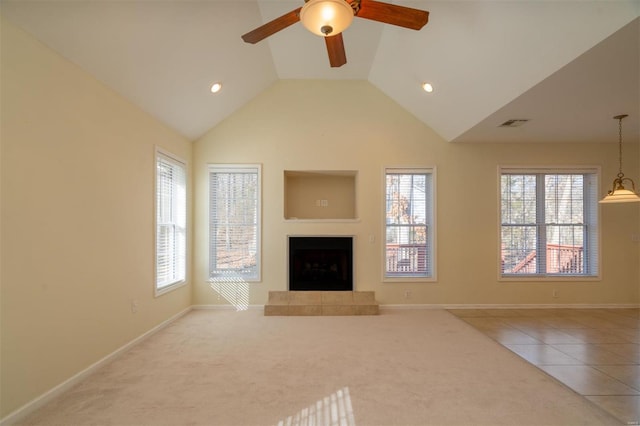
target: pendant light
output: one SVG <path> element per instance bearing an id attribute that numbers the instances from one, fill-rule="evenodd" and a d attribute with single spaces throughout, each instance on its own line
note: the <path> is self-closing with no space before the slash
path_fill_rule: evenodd
<path id="1" fill-rule="evenodd" d="M 619 120 L 619 172 L 614 180 L 612 189 L 608 191 L 607 195 L 599 203 L 612 203 L 635 202 L 640 202 L 640 197 L 636 192 L 634 183 L 632 179 L 625 177 L 622 171 L 622 120 L 629 115 L 624 114 L 622 115 L 618 115 L 612 118 Z M 626 189 L 623 182 L 628 182 L 632 189 Z"/>

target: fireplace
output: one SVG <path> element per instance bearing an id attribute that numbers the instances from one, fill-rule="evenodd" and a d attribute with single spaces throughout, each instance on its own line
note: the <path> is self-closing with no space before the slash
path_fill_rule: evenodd
<path id="1" fill-rule="evenodd" d="M 289 237 L 289 291 L 353 291 L 353 237 L 319 236 L 305 236 L 303 237 Z"/>

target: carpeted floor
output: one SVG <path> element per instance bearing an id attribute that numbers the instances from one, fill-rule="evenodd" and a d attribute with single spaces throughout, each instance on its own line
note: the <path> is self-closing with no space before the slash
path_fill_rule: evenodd
<path id="1" fill-rule="evenodd" d="M 243 311 L 193 311 L 124 354 L 82 383 L 27 418 L 20 424 L 41 425 L 433 425 L 616 425 L 615 419 L 497 343 L 444 310 L 403 310 L 385 311 L 379 316 L 345 317 L 265 317 L 260 310 Z"/>

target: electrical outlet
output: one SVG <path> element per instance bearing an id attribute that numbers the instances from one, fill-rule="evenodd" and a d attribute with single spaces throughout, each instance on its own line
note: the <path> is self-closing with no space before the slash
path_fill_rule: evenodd
<path id="1" fill-rule="evenodd" d="M 411 297 L 411 292 L 409 291 L 405 291 L 404 293 L 404 297 L 407 299 Z"/>
<path id="2" fill-rule="evenodd" d="M 552 297 L 554 298 L 558 298 L 558 294 L 559 294 L 557 289 L 553 289 L 552 293 Z"/>
<path id="3" fill-rule="evenodd" d="M 137 313 L 138 309 L 138 301 L 136 299 L 132 299 L 131 302 L 131 312 L 133 313 Z"/>

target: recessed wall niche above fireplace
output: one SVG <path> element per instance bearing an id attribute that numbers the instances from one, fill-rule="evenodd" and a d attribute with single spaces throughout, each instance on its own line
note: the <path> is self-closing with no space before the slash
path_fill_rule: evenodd
<path id="1" fill-rule="evenodd" d="M 284 170 L 284 220 L 299 221 L 320 221 L 327 220 L 350 221 L 357 220 L 356 203 L 356 189 L 357 171 L 349 170 L 317 171 L 300 171 Z"/>
<path id="2" fill-rule="evenodd" d="M 353 236 L 288 236 L 288 255 L 289 269 L 288 278 L 290 291 L 353 291 Z"/>

